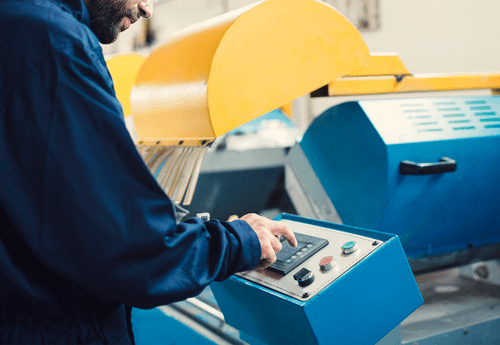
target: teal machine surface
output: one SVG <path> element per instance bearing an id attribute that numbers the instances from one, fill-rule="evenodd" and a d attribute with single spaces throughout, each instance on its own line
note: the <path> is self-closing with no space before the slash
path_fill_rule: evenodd
<path id="1" fill-rule="evenodd" d="M 324 198 L 333 205 L 344 224 L 398 234 L 409 259 L 426 259 L 410 261 L 414 270 L 461 263 L 474 258 L 499 254 L 500 232 L 500 185 L 498 181 L 500 142 L 500 96 L 479 97 L 372 100 L 345 103 L 331 108 L 315 119 L 289 156 L 292 168 L 304 186 L 310 182 L 312 173 L 320 184 L 316 187 L 324 191 Z M 327 216 L 315 215 L 315 218 L 328 220 Z M 303 164 L 309 165 L 310 171 L 304 172 Z"/>
<path id="2" fill-rule="evenodd" d="M 237 274 L 224 282 L 211 284 L 211 289 L 224 316 L 226 322 L 242 332 L 241 339 L 253 343 L 254 338 L 266 344 L 375 344 L 397 327 L 402 321 L 423 303 L 422 298 L 398 238 L 394 235 L 290 215 L 282 214 L 278 219 L 285 221 L 297 237 L 299 244 L 296 248 L 291 247 L 284 241 L 282 250 L 278 255 L 278 261 L 265 271 L 250 271 Z"/>

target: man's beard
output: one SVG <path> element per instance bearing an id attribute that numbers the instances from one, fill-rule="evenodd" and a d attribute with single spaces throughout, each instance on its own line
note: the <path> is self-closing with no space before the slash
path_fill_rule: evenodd
<path id="1" fill-rule="evenodd" d="M 90 27 L 93 32 L 101 43 L 106 44 L 112 43 L 117 39 L 120 32 L 121 32 L 120 25 L 124 17 L 133 17 L 133 8 L 126 9 L 127 0 L 87 0 L 86 2 L 91 21 Z"/>

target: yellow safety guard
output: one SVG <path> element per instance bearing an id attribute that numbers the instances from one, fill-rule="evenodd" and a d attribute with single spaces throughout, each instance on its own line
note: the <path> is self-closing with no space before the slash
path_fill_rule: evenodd
<path id="1" fill-rule="evenodd" d="M 369 61 L 369 52 L 358 30 L 342 15 L 332 7 L 322 2 L 313 0 L 267 0 L 221 16 L 182 31 L 168 42 L 151 53 L 139 71 L 131 94 L 132 114 L 138 145 L 203 145 L 239 126 L 366 65 Z"/>
<path id="2" fill-rule="evenodd" d="M 116 94 L 118 99 L 122 105 L 123 111 L 125 117 L 131 114 L 130 94 L 140 68 L 146 59 L 145 57 L 137 54 L 131 54 L 127 55 L 119 55 L 106 60 L 107 65 L 113 80 Z"/>

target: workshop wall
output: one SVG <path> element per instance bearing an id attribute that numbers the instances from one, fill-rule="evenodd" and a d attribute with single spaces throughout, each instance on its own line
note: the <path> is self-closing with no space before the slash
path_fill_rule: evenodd
<path id="1" fill-rule="evenodd" d="M 500 0 L 482 0 L 474 2 L 466 0 L 422 0 L 418 1 L 406 0 L 379 0 L 380 27 L 377 31 L 361 33 L 371 52 L 397 52 L 403 62 L 411 73 L 455 73 L 494 72 L 500 71 L 500 43 L 498 36 L 500 29 L 497 24 L 497 18 L 500 11 Z M 313 118 L 334 105 L 353 99 L 361 98 L 357 97 L 337 97 L 314 99 L 305 98 L 298 101 L 300 114 L 294 113 L 301 118 L 300 126 L 304 129 Z M 442 92 L 438 95 L 481 95 L 490 94 L 490 91 L 476 90 L 477 91 Z M 429 97 L 431 93 L 414 93 L 410 94 L 389 95 L 393 98 L 416 97 Z M 380 95 L 362 97 L 365 98 L 380 98 Z"/>
<path id="2" fill-rule="evenodd" d="M 412 73 L 426 73 L 500 71 L 500 61 L 498 57 L 500 52 L 500 43 L 498 36 L 500 29 L 497 24 L 500 7 L 500 1 L 494 0 L 482 0 L 473 2 L 466 0 L 422 0 L 418 1 L 406 0 L 380 0 L 380 7 L 381 25 L 379 31 L 362 33 L 370 51 L 393 51 L 398 52 L 402 60 Z"/>

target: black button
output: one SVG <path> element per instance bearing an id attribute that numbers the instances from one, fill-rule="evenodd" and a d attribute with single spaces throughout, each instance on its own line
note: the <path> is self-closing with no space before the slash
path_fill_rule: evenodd
<path id="1" fill-rule="evenodd" d="M 299 285 L 304 287 L 310 285 L 315 279 L 313 272 L 305 268 L 303 268 L 293 276 L 294 279 L 298 281 Z"/>

